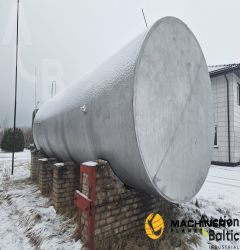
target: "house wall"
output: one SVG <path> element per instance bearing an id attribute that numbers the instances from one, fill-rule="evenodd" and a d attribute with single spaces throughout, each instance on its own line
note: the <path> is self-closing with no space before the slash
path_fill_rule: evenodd
<path id="1" fill-rule="evenodd" d="M 212 161 L 219 162 L 229 162 L 228 149 L 228 129 L 227 106 L 227 84 L 224 75 L 220 76 L 214 77 L 211 80 L 212 87 L 214 116 L 214 125 L 217 125 L 218 137 L 218 145 L 213 147 Z M 231 154 L 230 152 L 231 158 L 231 162 L 235 161 L 235 154 L 234 125 L 234 121 L 233 117 L 234 111 L 234 98 L 233 89 L 234 83 L 233 85 L 234 78 L 233 80 L 234 73 L 227 74 L 229 82 L 229 100 L 230 104 L 229 109 L 230 107 L 230 134 Z"/>
<path id="2" fill-rule="evenodd" d="M 240 160 L 240 106 L 238 105 L 237 88 L 237 84 L 240 83 L 240 78 L 235 74 L 233 74 L 233 93 L 234 101 L 233 99 L 234 108 L 233 113 L 234 111 L 233 117 L 234 135 L 234 140 L 233 144 L 234 148 L 234 162 L 239 162 Z"/>

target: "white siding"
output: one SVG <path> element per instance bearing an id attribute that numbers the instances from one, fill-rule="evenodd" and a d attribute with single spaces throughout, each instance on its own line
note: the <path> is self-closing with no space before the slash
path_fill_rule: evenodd
<path id="1" fill-rule="evenodd" d="M 213 147 L 213 152 L 212 161 L 225 162 L 229 162 L 228 155 L 228 140 L 227 105 L 227 85 L 226 80 L 224 76 L 219 76 L 211 79 L 212 85 L 213 100 L 214 110 L 214 125 L 217 125 L 218 137 L 218 147 Z M 233 74 L 229 74 L 227 75 L 229 82 L 229 91 L 230 113 L 230 120 L 231 154 L 231 163 L 235 159 L 234 142 L 235 144 L 234 135 L 234 123 L 233 116 L 234 110 L 233 99 Z"/>
<path id="2" fill-rule="evenodd" d="M 238 105 L 237 88 L 237 83 L 240 83 L 240 79 L 234 73 L 233 78 L 233 88 L 234 102 L 233 100 L 234 106 L 233 124 L 234 128 L 234 162 L 239 162 L 240 160 L 240 106 Z"/>

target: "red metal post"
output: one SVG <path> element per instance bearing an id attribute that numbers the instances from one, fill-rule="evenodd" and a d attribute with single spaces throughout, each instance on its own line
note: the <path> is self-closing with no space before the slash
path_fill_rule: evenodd
<path id="1" fill-rule="evenodd" d="M 81 216 L 84 211 L 87 215 L 88 220 L 87 241 L 88 247 L 90 250 L 94 250 L 94 235 L 95 227 L 94 223 L 95 217 L 96 207 L 95 209 L 96 193 L 96 167 L 81 165 L 80 168 L 80 187 L 81 187 L 83 180 L 83 174 L 87 174 L 88 176 L 89 197 L 86 196 L 86 195 L 79 191 L 75 191 L 75 206 L 79 208 L 79 221 L 80 235 L 82 234 L 81 229 Z"/>

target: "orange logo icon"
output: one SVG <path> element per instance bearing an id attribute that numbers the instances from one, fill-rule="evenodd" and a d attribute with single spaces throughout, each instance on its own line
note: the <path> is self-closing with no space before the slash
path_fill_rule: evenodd
<path id="1" fill-rule="evenodd" d="M 154 239 L 158 239 L 162 236 L 164 229 L 164 222 L 162 217 L 157 213 L 150 213 L 146 219 L 145 224 L 145 228 L 146 234 L 147 234 L 149 238 Z"/>

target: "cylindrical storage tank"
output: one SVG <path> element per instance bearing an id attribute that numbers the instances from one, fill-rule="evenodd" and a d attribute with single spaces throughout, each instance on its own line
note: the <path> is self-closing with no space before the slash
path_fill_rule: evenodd
<path id="1" fill-rule="evenodd" d="M 211 158 L 211 151 L 213 140 L 213 117 L 212 108 L 211 85 L 207 67 L 202 51 L 194 35 L 182 21 L 173 17 L 167 17 L 160 20 L 113 56 L 96 70 L 79 81 L 71 85 L 43 105 L 38 112 L 35 119 L 33 128 L 35 145 L 49 156 L 54 156 L 64 161 L 73 160 L 78 163 L 99 158 L 108 160 L 114 172 L 127 185 L 151 194 L 158 194 L 170 201 L 179 203 L 190 200 L 200 189 L 203 184 L 209 169 Z"/>

